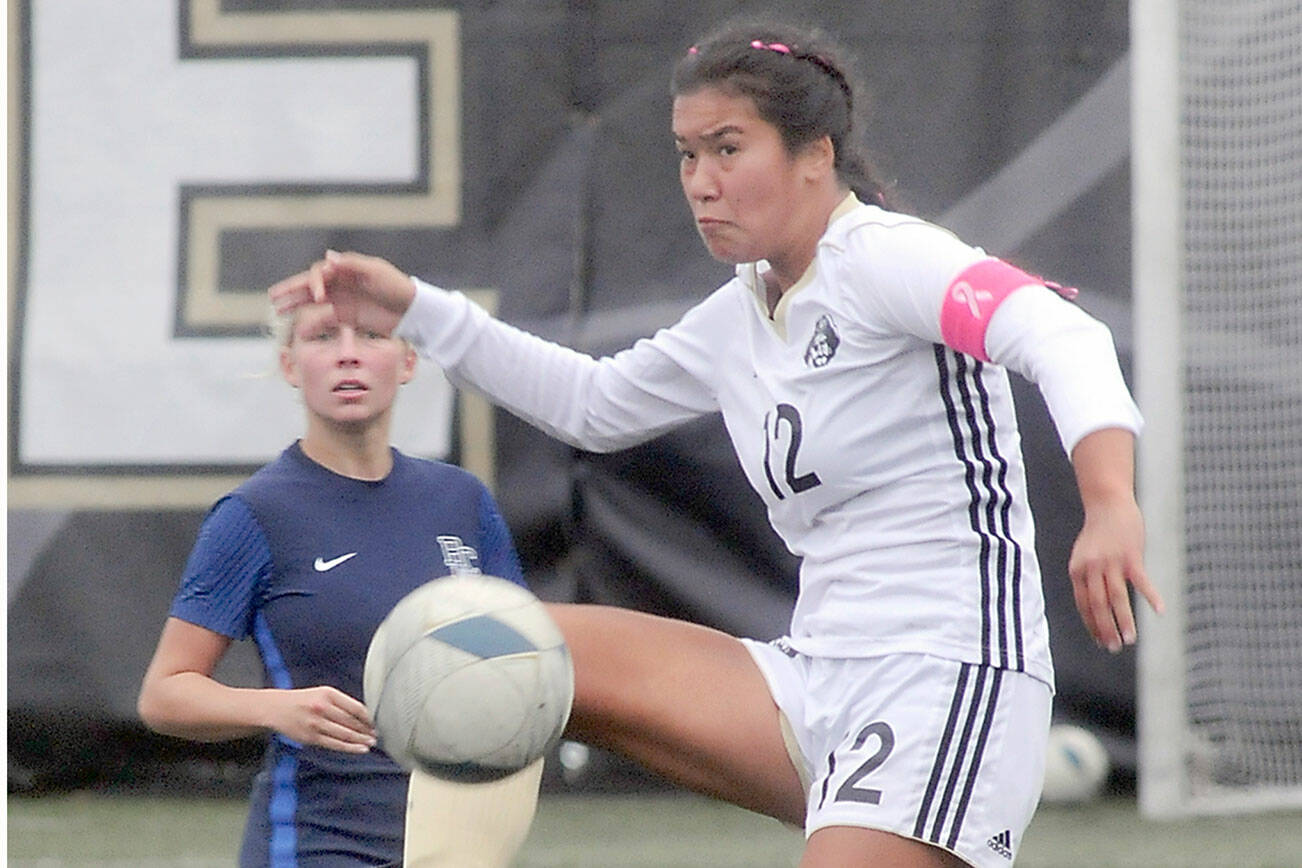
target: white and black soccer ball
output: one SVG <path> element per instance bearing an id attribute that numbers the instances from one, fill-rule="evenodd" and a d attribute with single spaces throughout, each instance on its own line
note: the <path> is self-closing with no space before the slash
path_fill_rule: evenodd
<path id="1" fill-rule="evenodd" d="M 398 602 L 377 629 L 368 648 L 363 677 L 364 700 L 378 734 L 380 747 L 406 770 L 420 769 L 447 780 L 486 781 L 504 777 L 541 757 L 558 742 L 569 715 L 574 693 L 574 676 L 569 652 L 560 631 L 539 600 L 525 588 L 501 578 L 477 574 L 464 574 L 435 579 L 414 590 Z"/>
<path id="2" fill-rule="evenodd" d="M 1052 725 L 1049 732 L 1042 799 L 1049 804 L 1077 804 L 1091 801 L 1099 797 L 1111 770 L 1111 762 L 1107 750 L 1096 735 L 1083 727 L 1067 724 Z"/>

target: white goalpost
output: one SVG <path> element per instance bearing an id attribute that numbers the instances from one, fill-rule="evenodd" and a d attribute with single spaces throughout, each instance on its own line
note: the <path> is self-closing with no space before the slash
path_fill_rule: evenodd
<path id="1" fill-rule="evenodd" d="M 1140 445 L 1138 482 L 1149 531 L 1148 568 L 1169 604 L 1166 617 L 1142 617 L 1139 662 L 1139 785 L 1141 810 L 1153 817 L 1302 807 L 1302 0 L 1131 0 L 1131 104 L 1135 386 L 1148 424 Z"/>

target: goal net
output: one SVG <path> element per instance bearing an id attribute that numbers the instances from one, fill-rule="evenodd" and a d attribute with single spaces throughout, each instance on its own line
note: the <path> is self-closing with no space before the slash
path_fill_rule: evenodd
<path id="1" fill-rule="evenodd" d="M 1139 487 L 1150 530 L 1149 568 L 1171 607 L 1167 615 L 1142 623 L 1139 665 L 1139 779 L 1141 808 L 1151 816 L 1259 810 L 1302 806 L 1302 0 L 1131 0 L 1132 164 L 1136 389 L 1148 423 L 1140 448 Z"/>

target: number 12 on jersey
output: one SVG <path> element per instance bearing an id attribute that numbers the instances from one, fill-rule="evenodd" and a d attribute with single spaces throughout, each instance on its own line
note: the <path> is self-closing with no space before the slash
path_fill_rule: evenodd
<path id="1" fill-rule="evenodd" d="M 822 480 L 813 471 L 797 476 L 796 469 L 797 457 L 803 436 L 801 417 L 796 407 L 786 403 L 779 403 L 774 412 L 766 413 L 764 421 L 764 467 L 769 486 L 778 499 L 785 499 L 786 495 L 774 474 L 773 459 L 773 442 L 781 440 L 784 426 L 789 430 L 789 437 L 782 469 L 786 487 L 791 493 L 798 494 L 820 485 Z"/>

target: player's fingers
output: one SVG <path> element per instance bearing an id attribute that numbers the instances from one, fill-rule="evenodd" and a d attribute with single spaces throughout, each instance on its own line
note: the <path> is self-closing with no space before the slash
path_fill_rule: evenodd
<path id="1" fill-rule="evenodd" d="M 276 283 L 268 289 L 268 297 L 277 314 L 285 314 L 304 303 L 310 298 L 310 292 L 307 285 L 308 272 L 304 271 Z"/>
<path id="2" fill-rule="evenodd" d="M 333 686 L 322 685 L 297 692 L 298 704 L 305 716 L 306 726 L 314 732 L 354 741 L 373 738 L 374 734 L 369 719 L 365 719 L 365 706 Z M 363 717 L 358 716 L 359 707 Z"/>
<path id="3" fill-rule="evenodd" d="M 364 703 L 341 691 L 337 691 L 333 696 L 333 700 L 338 709 L 350 720 L 354 721 L 367 731 L 372 731 L 373 727 L 369 712 Z"/>
<path id="4" fill-rule="evenodd" d="M 1157 589 L 1149 580 L 1145 571 L 1141 568 L 1132 571 L 1130 580 L 1135 589 L 1145 598 L 1156 614 L 1163 614 L 1165 610 L 1165 603 Z"/>
<path id="5" fill-rule="evenodd" d="M 345 744 L 367 749 L 376 744 L 376 737 L 369 727 L 335 707 L 333 711 L 315 719 L 312 728 L 314 735 L 314 743 L 324 745 L 331 743 Z"/>
<path id="6" fill-rule="evenodd" d="M 1069 563 L 1069 574 L 1072 584 L 1074 599 L 1077 610 L 1082 619 L 1084 625 L 1091 636 L 1098 644 L 1104 645 L 1102 630 L 1097 622 L 1098 618 L 1091 589 L 1092 583 L 1092 567 L 1089 559 L 1078 556 L 1075 551 Z"/>
<path id="7" fill-rule="evenodd" d="M 1091 569 L 1087 585 L 1088 599 L 1087 603 L 1090 613 L 1090 622 L 1095 638 L 1102 646 L 1115 653 L 1121 649 L 1121 639 L 1114 617 L 1106 575 L 1101 568 Z"/>
<path id="8" fill-rule="evenodd" d="M 1091 636 L 1097 636 L 1093 623 L 1093 617 L 1089 602 L 1088 585 L 1085 576 L 1073 572 L 1071 577 L 1074 601 L 1078 612 Z"/>
<path id="9" fill-rule="evenodd" d="M 369 726 L 351 716 L 341 720 L 328 721 L 322 730 L 323 734 L 330 735 L 340 740 L 358 744 L 373 745 L 376 739 L 375 735 Z"/>
<path id="10" fill-rule="evenodd" d="M 390 262 L 380 257 L 354 252 L 327 251 L 325 260 L 327 267 L 334 270 L 333 277 L 327 279 L 327 283 L 336 286 L 346 286 L 350 292 L 341 294 L 353 304 L 362 299 L 375 304 L 400 319 L 411 304 L 417 290 L 411 279 Z M 334 303 L 339 304 L 340 299 L 336 298 Z"/>
<path id="11" fill-rule="evenodd" d="M 355 754 L 363 754 L 367 753 L 371 750 L 371 746 L 365 745 L 358 745 L 336 740 L 328 739 L 323 739 L 318 746 L 337 751 Z"/>
<path id="12" fill-rule="evenodd" d="M 314 734 L 313 744 L 335 750 L 359 754 L 368 752 L 377 743 L 373 737 L 366 736 L 348 728 L 334 724 L 321 726 Z"/>
<path id="13" fill-rule="evenodd" d="M 1109 601 L 1110 613 L 1123 645 L 1133 645 L 1136 639 L 1136 631 L 1135 618 L 1129 596 L 1128 585 L 1123 573 L 1118 571 L 1109 574 L 1106 580 L 1106 591 Z"/>
<path id="14" fill-rule="evenodd" d="M 326 287 L 326 282 L 324 271 L 326 263 L 322 261 L 316 261 L 310 268 L 308 272 L 308 286 L 312 302 L 323 303 L 327 300 Z"/>
<path id="15" fill-rule="evenodd" d="M 371 731 L 371 725 L 364 705 L 345 693 L 333 687 L 321 686 L 312 706 L 313 713 L 319 718 L 356 731 L 367 733 Z"/>
<path id="16" fill-rule="evenodd" d="M 377 259 L 365 254 L 351 251 L 341 252 L 329 249 L 325 253 L 323 264 L 335 273 L 347 275 L 354 279 L 365 279 L 368 265 Z"/>
<path id="17" fill-rule="evenodd" d="M 371 261 L 379 261 L 379 257 L 362 253 L 354 250 L 338 251 L 328 248 L 324 256 L 327 262 L 344 265 L 350 267 L 357 267 Z"/>

